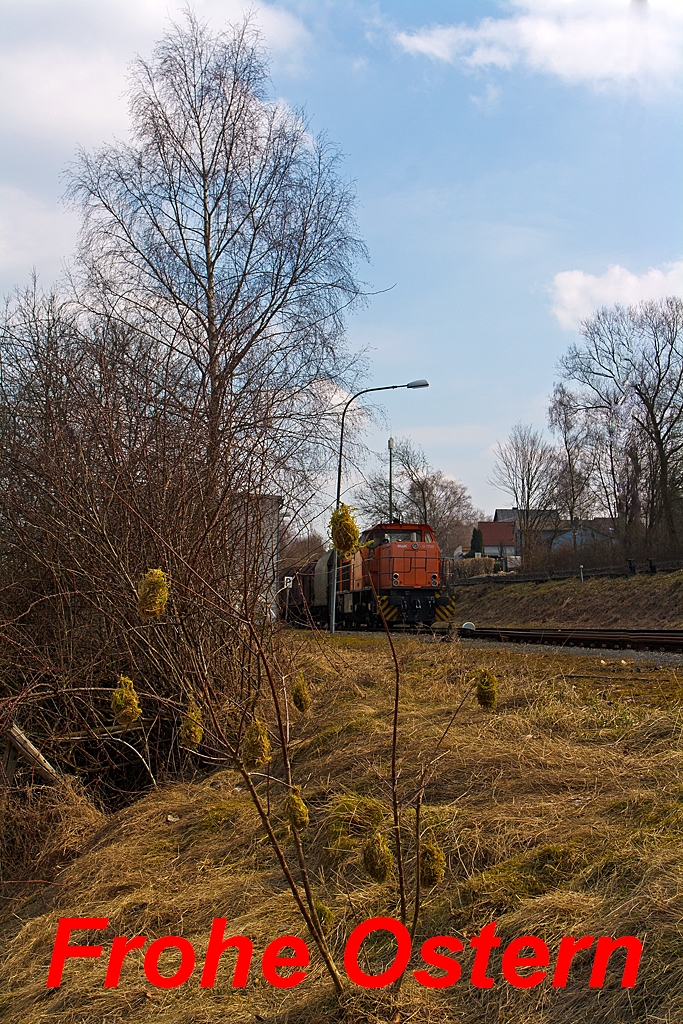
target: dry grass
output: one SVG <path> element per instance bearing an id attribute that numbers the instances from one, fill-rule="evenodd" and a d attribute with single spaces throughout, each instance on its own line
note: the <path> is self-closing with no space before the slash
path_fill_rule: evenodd
<path id="1" fill-rule="evenodd" d="M 4 808 L 3 836 L 14 835 L 12 862 L 5 863 L 4 877 L 42 877 L 56 884 L 5 885 L 0 1017 L 13 1023 L 91 1024 L 104 1020 L 188 1024 L 339 1021 L 540 1024 L 680 1020 L 683 1013 L 683 801 L 680 685 L 676 668 L 556 654 L 465 650 L 461 645 L 397 639 L 405 686 L 401 709 L 401 770 L 406 790 L 464 692 L 472 669 L 485 667 L 498 676 L 499 704 L 494 713 L 482 711 L 472 694 L 443 746 L 444 753 L 427 788 L 423 812 L 425 831 L 447 853 L 446 879 L 426 895 L 420 937 L 447 931 L 466 937 L 496 917 L 503 937 L 535 932 L 554 948 L 562 934 L 638 934 L 646 943 L 637 988 L 621 991 L 615 970 L 601 993 L 587 989 L 589 960 L 579 962 L 566 990 L 515 991 L 503 983 L 486 992 L 471 988 L 464 954 L 463 981 L 445 993 L 428 992 L 407 981 L 398 1000 L 350 988 L 338 1004 L 318 964 L 302 987 L 284 994 L 267 987 L 254 969 L 246 990 L 232 992 L 227 967 L 220 970 L 215 990 L 200 991 L 196 977 L 176 991 L 153 990 L 144 977 L 138 952 L 128 956 L 118 990 L 102 989 L 104 965 L 94 960 L 68 963 L 61 990 L 45 990 L 45 976 L 59 916 L 106 916 L 111 919 L 104 945 L 115 934 L 182 934 L 192 941 L 201 959 L 213 916 L 228 916 L 234 931 L 252 936 L 257 951 L 286 930 L 306 936 L 255 814 L 236 774 L 223 770 L 197 783 L 165 787 L 104 821 L 74 789 L 42 796 L 22 854 L 16 828 L 27 812 L 15 801 Z M 322 639 L 293 635 L 313 700 L 309 713 L 296 719 L 294 770 L 311 816 L 306 842 L 321 899 L 334 912 L 330 940 L 338 955 L 353 925 L 375 913 L 397 914 L 395 879 L 375 884 L 362 869 L 362 846 L 369 835 L 388 826 L 390 815 L 386 782 L 390 750 L 391 663 L 381 637 Z M 408 839 L 408 874 L 412 878 L 414 849 Z"/>
<path id="2" fill-rule="evenodd" d="M 493 573 L 495 562 L 494 558 L 485 557 L 478 559 L 454 559 L 452 566 L 452 573 L 455 578 L 465 578 L 484 575 L 488 575 Z"/>
<path id="3" fill-rule="evenodd" d="M 577 578 L 540 583 L 498 584 L 492 583 L 457 588 L 457 623 L 472 621 L 480 627 L 495 626 L 506 628 L 538 627 L 561 628 L 582 627 L 591 628 L 683 629 L 683 571 L 618 578 L 588 579 L 582 584 Z"/>
<path id="4" fill-rule="evenodd" d="M 57 786 L 38 786 L 27 790 L 19 800 L 4 793 L 0 797 L 0 879 L 5 883 L 8 879 L 50 876 L 60 867 L 79 853 L 88 837 L 104 823 L 104 817 L 95 808 L 75 782 L 66 781 Z"/>

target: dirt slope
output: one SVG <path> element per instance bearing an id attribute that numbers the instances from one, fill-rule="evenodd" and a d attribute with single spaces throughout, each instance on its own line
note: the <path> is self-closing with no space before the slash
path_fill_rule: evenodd
<path id="1" fill-rule="evenodd" d="M 584 627 L 588 628 L 683 629 L 683 571 L 672 573 L 586 580 L 583 584 L 577 579 L 539 583 L 497 584 L 493 583 L 460 587 L 456 591 L 457 601 L 456 624 L 471 620 L 479 627 L 494 626 L 505 628 L 549 626 L 559 628 Z"/>

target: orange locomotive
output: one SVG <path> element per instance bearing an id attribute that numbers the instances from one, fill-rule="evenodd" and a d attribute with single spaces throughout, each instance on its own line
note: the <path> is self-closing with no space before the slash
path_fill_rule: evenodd
<path id="1" fill-rule="evenodd" d="M 446 621 L 453 612 L 453 597 L 441 588 L 441 565 L 440 550 L 430 526 L 426 524 L 383 523 L 361 534 L 359 550 L 353 556 L 339 560 L 336 595 L 336 620 L 338 628 L 377 628 L 382 626 L 382 615 L 390 626 L 430 626 L 436 621 Z M 332 555 L 330 551 L 314 562 L 296 571 L 288 609 L 288 618 L 302 622 L 311 619 L 321 625 L 325 625 L 329 617 Z"/>

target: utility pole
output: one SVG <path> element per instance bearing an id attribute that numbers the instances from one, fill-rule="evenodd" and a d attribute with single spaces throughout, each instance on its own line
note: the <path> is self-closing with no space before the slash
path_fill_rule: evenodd
<path id="1" fill-rule="evenodd" d="M 393 458 L 394 440 L 391 436 L 388 441 L 389 461 L 389 522 L 393 524 Z"/>

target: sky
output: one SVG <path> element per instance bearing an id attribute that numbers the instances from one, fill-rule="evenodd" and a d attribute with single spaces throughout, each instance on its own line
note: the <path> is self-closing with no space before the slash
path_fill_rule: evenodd
<path id="1" fill-rule="evenodd" d="M 430 389 L 391 392 L 383 401 L 384 415 L 366 430 L 369 449 L 383 453 L 390 433 L 421 445 L 434 466 L 466 483 L 476 505 L 489 514 L 510 500 L 489 484 L 496 441 L 504 441 L 516 420 L 543 428 L 559 357 L 578 336 L 580 321 L 602 306 L 683 293 L 683 2 L 679 0 L 384 0 L 284 0 L 277 4 L 231 0 L 195 0 L 193 10 L 217 30 L 251 9 L 272 57 L 273 96 L 305 111 L 314 132 L 323 131 L 343 151 L 345 172 L 356 184 L 359 226 L 371 258 L 359 271 L 373 297 L 348 322 L 349 344 L 369 354 L 368 387 L 429 378 Z M 44 287 L 59 279 L 75 247 L 79 220 L 62 204 L 63 172 L 79 146 L 89 149 L 125 135 L 128 119 L 125 94 L 127 65 L 137 53 L 144 57 L 184 5 L 166 0 L 0 0 L 0 293 L 26 284 L 34 267 Z"/>

